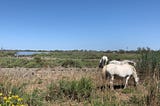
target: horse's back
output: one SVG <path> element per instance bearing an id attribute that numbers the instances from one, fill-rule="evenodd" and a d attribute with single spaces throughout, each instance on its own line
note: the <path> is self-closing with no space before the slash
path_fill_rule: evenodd
<path id="1" fill-rule="evenodd" d="M 116 75 L 114 74 L 124 77 L 128 75 L 131 75 L 133 72 L 132 66 L 128 64 L 118 65 L 120 64 L 108 64 L 106 70 L 107 72 L 113 75 Z"/>
<path id="2" fill-rule="evenodd" d="M 120 66 L 121 62 L 122 61 L 113 60 L 108 63 L 110 64 L 119 64 Z"/>

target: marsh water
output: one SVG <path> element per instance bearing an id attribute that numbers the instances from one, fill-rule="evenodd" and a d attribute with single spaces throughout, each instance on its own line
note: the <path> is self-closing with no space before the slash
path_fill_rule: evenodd
<path id="1" fill-rule="evenodd" d="M 40 54 L 45 53 L 43 54 L 48 54 L 48 52 L 36 52 L 32 51 L 34 52 L 30 51 L 19 51 L 21 52 L 16 52 L 15 56 L 32 56 L 30 55 Z"/>

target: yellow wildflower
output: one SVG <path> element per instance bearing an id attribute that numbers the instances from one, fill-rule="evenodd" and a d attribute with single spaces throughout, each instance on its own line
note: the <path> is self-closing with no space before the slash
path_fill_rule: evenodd
<path id="1" fill-rule="evenodd" d="M 8 97 L 9 100 L 13 99 L 11 98 L 13 97 Z"/>
<path id="2" fill-rule="evenodd" d="M 22 98 L 18 98 L 18 101 L 22 101 L 23 99 Z"/>
<path id="3" fill-rule="evenodd" d="M 7 100 L 7 97 L 2 98 L 5 100 Z"/>
<path id="4" fill-rule="evenodd" d="M 11 95 L 12 98 L 14 98 L 14 95 Z"/>
<path id="5" fill-rule="evenodd" d="M 6 103 L 10 103 L 9 99 L 8 101 L 7 99 Z"/>
<path id="6" fill-rule="evenodd" d="M 0 97 L 1 96 L 4 94 L 0 93 Z"/>
<path id="7" fill-rule="evenodd" d="M 15 98 L 19 98 L 19 96 L 17 95 L 15 95 Z"/>
<path id="8" fill-rule="evenodd" d="M 20 97 L 17 95 L 11 95 L 13 96 L 11 97 L 16 99 Z"/>

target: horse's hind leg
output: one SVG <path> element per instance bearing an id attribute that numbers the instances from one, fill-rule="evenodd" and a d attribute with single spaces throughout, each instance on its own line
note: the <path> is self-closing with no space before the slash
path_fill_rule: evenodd
<path id="1" fill-rule="evenodd" d="M 131 77 L 129 76 L 127 76 L 125 84 L 124 89 L 127 87 L 129 78 Z"/>

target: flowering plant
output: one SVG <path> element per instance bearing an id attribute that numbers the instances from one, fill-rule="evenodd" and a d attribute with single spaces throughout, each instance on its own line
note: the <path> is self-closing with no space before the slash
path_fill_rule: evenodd
<path id="1" fill-rule="evenodd" d="M 17 95 L 12 95 L 12 94 L 10 91 L 8 95 L 4 95 L 3 93 L 0 93 L 0 106 L 27 106 L 23 104 L 23 99 Z"/>

